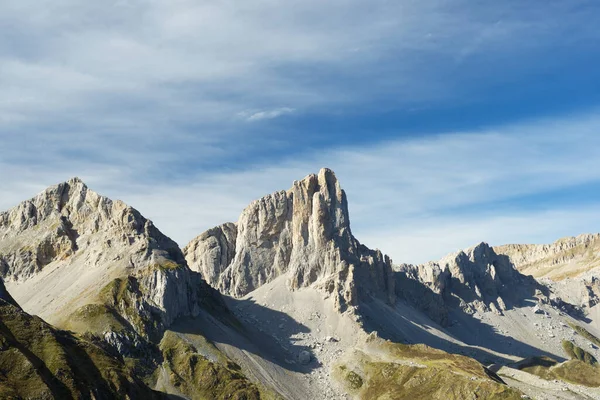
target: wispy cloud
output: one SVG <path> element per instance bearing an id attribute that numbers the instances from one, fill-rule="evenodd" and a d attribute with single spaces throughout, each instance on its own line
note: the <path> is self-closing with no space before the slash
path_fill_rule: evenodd
<path id="1" fill-rule="evenodd" d="M 518 1 L 475 3 L 471 1 L 441 2 L 338 0 L 254 0 L 241 3 L 186 0 L 149 2 L 137 0 L 102 3 L 61 0 L 42 3 L 32 0 L 5 0 L 0 3 L 0 206 L 5 209 L 51 184 L 79 175 L 101 193 L 126 200 L 153 219 L 161 229 L 182 243 L 212 225 L 234 219 L 250 200 L 289 186 L 292 181 L 327 165 L 335 170 L 349 193 L 354 232 L 370 246 L 380 246 L 400 261 L 424 260 L 447 248 L 447 230 L 435 228 L 435 221 L 444 221 L 444 227 L 469 220 L 482 227 L 472 207 L 598 181 L 598 118 L 592 115 L 509 125 L 463 133 L 445 132 L 419 139 L 381 139 L 375 129 L 357 146 L 323 143 L 329 132 L 309 124 L 316 116 L 335 115 L 340 119 L 377 110 L 444 109 L 494 96 L 506 83 L 524 82 L 549 70 L 562 72 L 564 63 L 592 53 L 600 36 L 595 24 L 599 11 L 567 0 L 544 5 Z M 413 244 L 403 232 L 416 231 L 421 227 L 432 244 L 417 255 L 409 249 L 382 239 L 381 232 Z M 310 127 L 299 125 L 295 131 L 273 128 L 292 114 Z M 451 246 L 488 239 L 467 228 Z M 527 226 L 521 228 L 534 240 L 547 239 Z M 317 138 L 302 148 L 298 142 L 309 134 Z M 509 230 L 502 223 L 496 232 Z M 503 217 L 515 217 L 505 209 Z M 377 115 L 368 122 L 377 125 Z"/>
<path id="2" fill-rule="evenodd" d="M 291 182 L 325 166 L 333 168 L 348 194 L 353 230 L 358 239 L 389 254 L 398 262 L 418 262 L 437 258 L 446 253 L 483 241 L 498 244 L 509 242 L 549 242 L 561 236 L 600 230 L 600 221 L 594 217 L 596 202 L 549 200 L 534 207 L 522 199 L 532 196 L 543 196 L 556 191 L 564 193 L 587 186 L 586 194 L 600 194 L 600 117 L 594 113 L 558 119 L 541 120 L 482 131 L 441 135 L 432 137 L 396 140 L 365 146 L 312 151 L 274 162 L 205 171 L 183 181 L 137 181 L 133 168 L 124 170 L 86 163 L 68 164 L 56 169 L 1 166 L 13 179 L 0 182 L 0 192 L 10 195 L 0 197 L 0 207 L 5 208 L 41 189 L 46 185 L 76 174 L 81 176 L 95 189 L 111 197 L 125 200 L 153 219 L 158 227 L 182 244 L 206 229 L 226 221 L 235 221 L 244 207 L 253 200 L 271 192 L 291 187 Z"/>
<path id="3" fill-rule="evenodd" d="M 298 110 L 320 109 L 341 104 L 368 104 L 382 97 L 406 104 L 444 99 L 464 101 L 466 95 L 474 96 L 469 84 L 474 79 L 492 87 L 506 79 L 538 68 L 528 55 L 534 53 L 543 58 L 546 68 L 558 62 L 548 51 L 556 46 L 586 47 L 600 35 L 593 27 L 594 15 L 569 2 L 554 2 L 543 7 L 513 1 L 474 6 L 470 1 L 459 1 L 450 8 L 444 1 L 424 2 L 337 0 L 325 3 L 313 0 L 279 2 L 255 0 L 236 5 L 225 2 L 183 1 L 117 1 L 103 6 L 71 0 L 59 0 L 42 5 L 32 0 L 5 0 L 0 6 L 0 18 L 5 31 L 0 43 L 0 124 L 0 128 L 35 127 L 63 124 L 91 131 L 109 126 L 116 128 L 128 121 L 121 134 L 128 134 L 133 119 L 141 129 L 163 125 L 220 123 L 245 110 L 258 109 L 257 119 L 268 118 L 281 103 Z M 450 66 L 457 56 L 463 62 L 459 70 Z M 493 67 L 502 64 L 502 79 Z M 505 61 L 519 59 L 518 64 Z"/>
<path id="4" fill-rule="evenodd" d="M 276 118 L 284 115 L 294 113 L 295 109 L 287 107 L 280 107 L 282 108 L 271 109 L 273 110 L 249 111 L 244 111 L 239 113 L 238 115 L 243 118 L 249 121 L 256 121 Z"/>

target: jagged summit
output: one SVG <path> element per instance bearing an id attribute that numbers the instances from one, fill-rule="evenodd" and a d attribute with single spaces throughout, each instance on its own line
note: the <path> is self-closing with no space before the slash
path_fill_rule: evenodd
<path id="1" fill-rule="evenodd" d="M 549 278 L 556 281 L 579 276 L 593 269 L 600 267 L 600 234 L 584 234 L 574 237 L 568 237 L 562 238 L 550 244 L 513 244 L 493 247 L 497 252 L 508 256 L 516 267 L 524 274 L 530 274 L 537 278 Z"/>
<path id="2" fill-rule="evenodd" d="M 195 238 L 183 249 L 190 267 L 202 273 L 209 283 L 223 292 L 238 297 L 243 296 L 282 275 L 286 274 L 288 287 L 293 290 L 308 286 L 315 286 L 334 296 L 335 302 L 340 309 L 344 309 L 349 305 L 356 305 L 360 296 L 378 296 L 393 304 L 395 298 L 391 265 L 391 260 L 380 252 L 371 250 L 360 244 L 351 233 L 346 194 L 342 189 L 333 171 L 324 167 L 318 174 L 312 174 L 299 181 L 294 181 L 291 189 L 277 192 L 252 202 L 243 212 L 235 225 L 229 224 L 214 228 Z"/>
<path id="3" fill-rule="evenodd" d="M 447 309 L 456 307 L 470 314 L 490 311 L 500 314 L 509 308 L 521 303 L 523 299 L 537 297 L 540 301 L 551 302 L 547 291 L 531 277 L 521 274 L 506 255 L 498 254 L 488 243 L 482 242 L 474 246 L 450 254 L 437 261 L 419 265 L 401 264 L 394 267 L 398 273 L 396 283 L 399 294 L 412 304 L 424 310 L 435 320 L 443 324 L 447 323 Z M 420 284 L 429 289 L 430 293 L 423 290 Z"/>
<path id="4" fill-rule="evenodd" d="M 143 217 L 138 211 L 119 200 L 114 201 L 91 190 L 77 177 L 50 187 L 34 197 L 0 214 L 0 275 L 13 296 L 27 312 L 39 315 L 51 323 L 63 327 L 83 317 L 97 316 L 98 310 L 91 314 L 89 305 L 106 304 L 102 312 L 115 313 L 131 323 L 131 329 L 142 335 L 159 332 L 179 317 L 194 314 L 198 311 L 200 294 L 206 286 L 199 276 L 188 269 L 183 255 L 177 244 L 158 230 L 151 221 Z M 88 321 L 68 328 L 86 330 L 93 324 Z"/>

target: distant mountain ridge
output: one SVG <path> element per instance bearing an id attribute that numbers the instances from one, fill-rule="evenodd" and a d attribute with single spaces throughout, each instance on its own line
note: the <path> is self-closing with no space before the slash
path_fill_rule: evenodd
<path id="1" fill-rule="evenodd" d="M 568 237 L 562 238 L 550 244 L 535 245 L 513 244 L 493 247 L 496 252 L 507 256 L 519 271 L 527 275 L 532 275 L 537 278 L 549 278 L 555 281 L 576 277 L 592 269 L 600 267 L 600 234 L 583 234 L 576 237 Z"/>

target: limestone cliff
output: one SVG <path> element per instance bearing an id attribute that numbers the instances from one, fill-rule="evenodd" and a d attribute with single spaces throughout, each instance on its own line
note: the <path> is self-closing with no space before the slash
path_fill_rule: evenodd
<path id="1" fill-rule="evenodd" d="M 568 237 L 560 239 L 551 244 L 533 245 L 514 244 L 494 247 L 496 253 L 507 255 L 517 269 L 524 274 L 531 275 L 537 278 L 549 278 L 555 281 L 559 281 L 566 278 L 573 278 L 600 266 L 600 234 L 585 234 L 575 237 Z"/>
<path id="2" fill-rule="evenodd" d="M 240 297 L 286 273 L 289 288 L 293 290 L 307 286 L 315 286 L 334 296 L 337 307 L 343 309 L 350 305 L 356 305 L 361 297 L 377 296 L 392 304 L 395 298 L 393 273 L 390 259 L 377 250 L 371 250 L 360 244 L 351 233 L 346 196 L 333 172 L 323 168 L 318 175 L 312 174 L 300 181 L 295 181 L 291 189 L 274 193 L 251 203 L 242 213 L 236 225 L 231 224 L 215 228 L 204 233 L 189 244 L 184 251 L 191 268 L 202 272 L 209 282 L 224 293 Z"/>
<path id="3" fill-rule="evenodd" d="M 198 274 L 190 270 L 178 245 L 160 232 L 154 225 L 137 211 L 120 201 L 113 201 L 90 190 L 81 180 L 76 178 L 49 188 L 30 200 L 23 202 L 9 211 L 0 214 L 0 275 L 15 298 L 25 310 L 60 326 L 73 322 L 73 315 L 90 320 L 76 326 L 84 331 L 94 326 L 94 319 L 105 319 L 107 315 L 97 315 L 105 306 L 110 308 L 105 313 L 117 313 L 119 318 L 124 318 L 131 329 L 146 337 L 167 327 L 178 317 L 196 313 L 207 287 Z M 100 330 L 103 324 L 96 324 Z"/>
<path id="4" fill-rule="evenodd" d="M 521 303 L 523 299 L 534 299 L 568 309 L 570 306 L 551 294 L 549 290 L 529 276 L 525 276 L 518 271 L 507 256 L 497 253 L 485 242 L 478 245 L 449 255 L 436 262 L 419 265 L 402 264 L 394 267 L 397 272 L 396 283 L 398 295 L 404 298 L 410 303 L 426 312 L 435 320 L 443 324 L 447 322 L 447 308 L 457 307 L 468 313 L 491 311 L 500 314 L 505 310 Z"/>
<path id="5" fill-rule="evenodd" d="M 191 241 L 183 250 L 190 268 L 202 274 L 205 281 L 211 285 L 216 286 L 220 276 L 225 268 L 232 262 L 235 255 L 235 250 L 237 234 L 237 228 L 235 224 L 227 223 L 208 230 Z"/>

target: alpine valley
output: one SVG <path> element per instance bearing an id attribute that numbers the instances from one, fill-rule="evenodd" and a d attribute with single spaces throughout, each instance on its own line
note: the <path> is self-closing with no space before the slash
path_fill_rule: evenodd
<path id="1" fill-rule="evenodd" d="M 600 399 L 600 235 L 587 235 L 561 239 L 550 245 L 506 245 L 493 248 L 484 242 L 423 265 L 404 264 L 362 244 L 352 235 L 346 195 L 332 170 L 326 169 L 294 182 L 289 190 L 273 193 L 251 203 L 235 223 L 227 222 L 200 234 L 182 249 L 131 206 L 96 194 L 77 178 L 56 185 L 0 215 L 0 399 L 288 399 L 293 400 L 320 399 Z"/>

